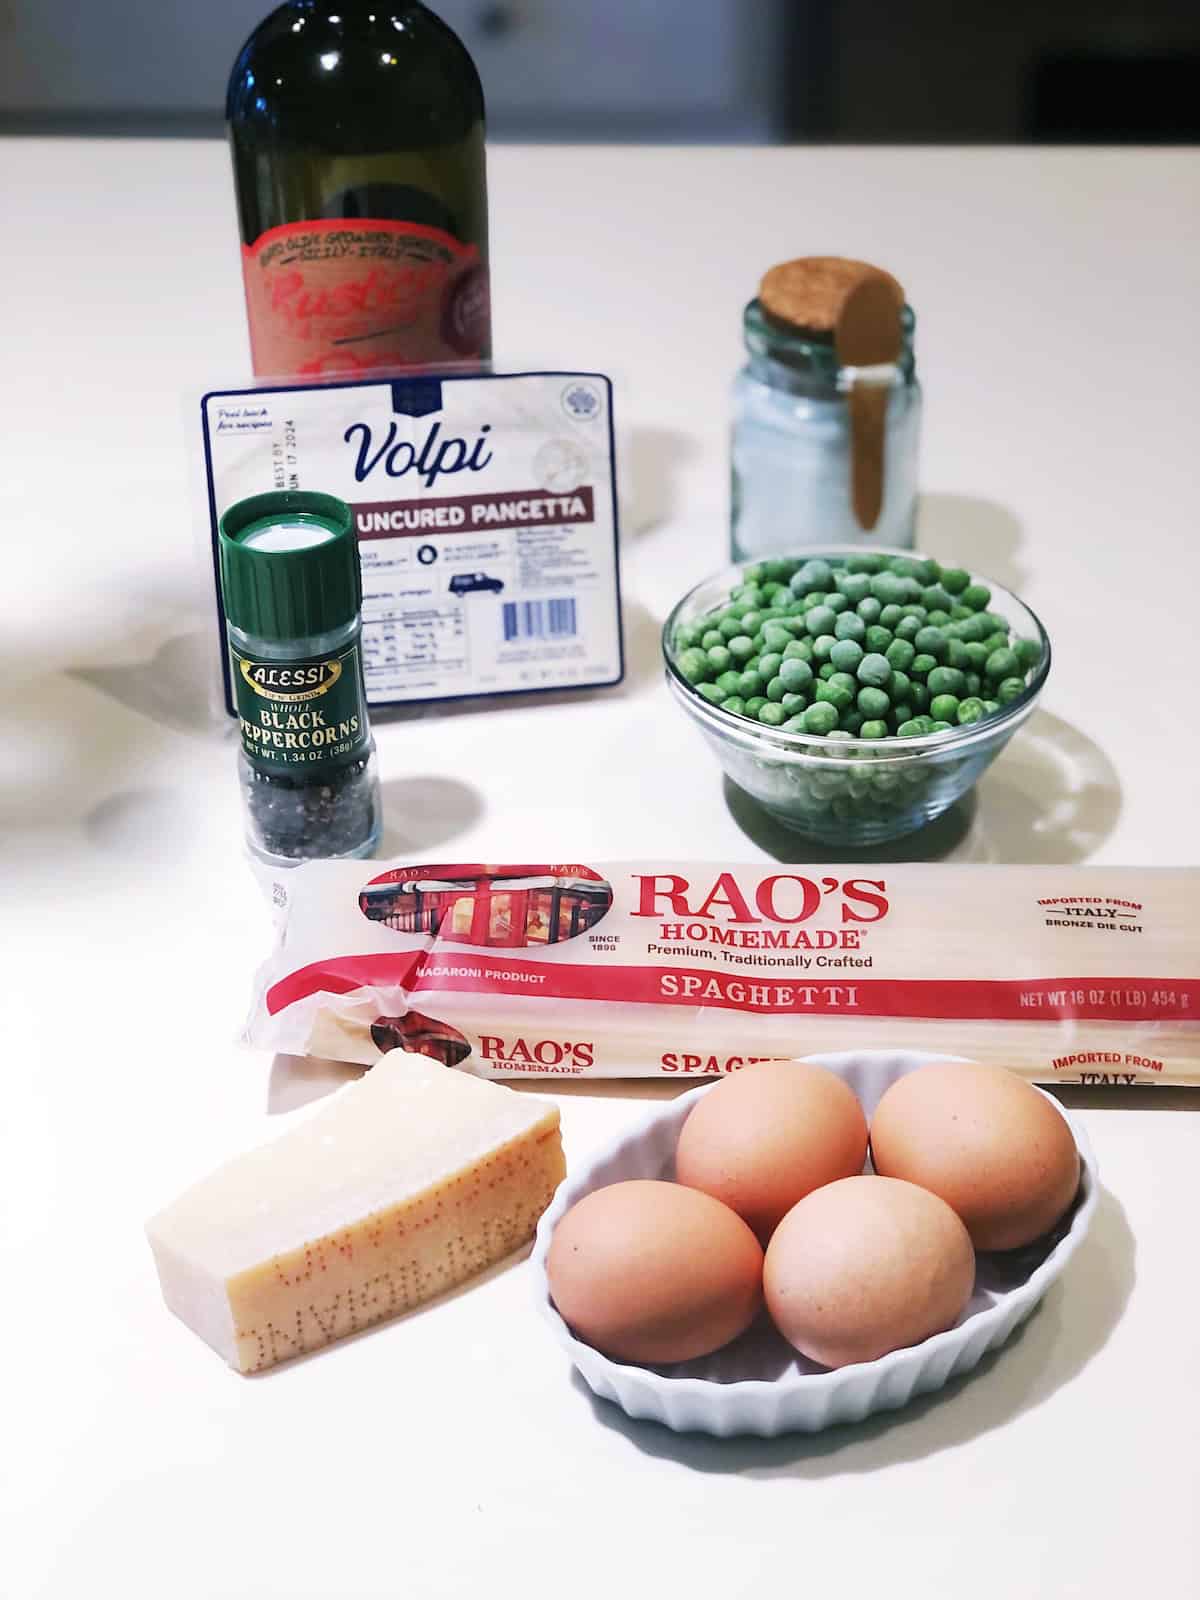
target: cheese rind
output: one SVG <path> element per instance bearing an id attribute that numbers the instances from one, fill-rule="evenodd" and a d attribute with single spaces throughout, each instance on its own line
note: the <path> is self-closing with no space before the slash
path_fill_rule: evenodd
<path id="1" fill-rule="evenodd" d="M 342 1089 L 309 1120 L 268 1144 L 234 1159 L 180 1196 L 146 1225 L 164 1296 L 169 1308 L 239 1371 L 256 1372 L 422 1304 L 506 1256 L 530 1238 L 565 1171 L 556 1106 L 443 1067 L 423 1057 L 392 1052 L 361 1080 Z"/>

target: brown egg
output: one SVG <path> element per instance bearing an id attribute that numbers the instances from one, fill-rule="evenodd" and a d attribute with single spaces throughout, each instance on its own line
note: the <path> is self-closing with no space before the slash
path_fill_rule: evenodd
<path id="1" fill-rule="evenodd" d="M 915 1344 L 954 1325 L 969 1299 L 974 1285 L 975 1258 L 968 1232 L 950 1207 L 928 1191 L 903 1181 L 866 1175 L 848 1178 L 814 1191 L 792 1209 L 776 1229 L 766 1253 L 764 1279 L 766 1306 L 781 1334 L 803 1354 L 829 1368 L 873 1360 L 893 1350 Z"/>
<path id="2" fill-rule="evenodd" d="M 713 1352 L 737 1336 L 751 1323 L 761 1306 L 762 1250 L 748 1226 L 725 1205 L 698 1191 L 668 1182 L 633 1179 L 593 1191 L 567 1210 L 554 1230 L 546 1266 L 551 1295 L 560 1314 L 580 1339 L 609 1356 L 631 1362 L 657 1364 L 687 1360 Z"/>
<path id="3" fill-rule="evenodd" d="M 1080 1163 L 1075 1140 L 1064 1117 L 1046 1096 L 1005 1068 L 970 1063 L 931 1063 L 897 1080 L 882 1097 L 871 1124 L 872 1159 L 877 1172 L 919 1184 L 945 1199 L 964 1221 L 978 1250 L 1005 1250 L 1025 1245 L 1052 1227 L 1071 1204 L 1079 1185 Z"/>
<path id="4" fill-rule="evenodd" d="M 859 1102 L 847 1084 L 823 1067 L 792 1061 L 768 1061 L 747 1066 L 700 1097 L 681 1129 L 676 1156 L 677 1181 L 720 1199 L 746 1220 L 765 1245 L 778 1222 L 801 1198 L 822 1185 L 863 1172 L 867 1146 L 867 1123 Z"/>

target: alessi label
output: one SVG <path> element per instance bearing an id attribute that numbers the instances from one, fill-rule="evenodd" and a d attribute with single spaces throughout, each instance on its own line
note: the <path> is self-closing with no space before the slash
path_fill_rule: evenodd
<path id="1" fill-rule="evenodd" d="M 251 1041 L 280 1051 L 371 1062 L 386 1048 L 409 1048 L 490 1076 L 630 1076 L 727 1074 L 757 1060 L 843 1050 L 922 1050 L 992 1062 L 1041 1081 L 1200 1083 L 1200 973 L 1196 961 L 1197 870 L 924 865 L 839 866 L 542 862 L 391 865 L 316 863 L 288 876 L 286 933 L 277 955 L 262 971 Z"/>
<path id="2" fill-rule="evenodd" d="M 361 755 L 368 745 L 369 729 L 364 697 L 358 644 L 336 655 L 293 661 L 269 661 L 247 656 L 231 646 L 232 677 L 244 751 L 259 769 L 301 775 L 309 782 L 319 767 L 340 765 Z"/>
<path id="3" fill-rule="evenodd" d="M 243 250 L 243 270 L 254 370 L 257 377 L 308 376 L 474 360 L 486 354 L 491 344 L 488 277 L 475 246 L 466 245 L 440 229 L 407 221 L 329 219 L 290 223 L 272 228 Z"/>

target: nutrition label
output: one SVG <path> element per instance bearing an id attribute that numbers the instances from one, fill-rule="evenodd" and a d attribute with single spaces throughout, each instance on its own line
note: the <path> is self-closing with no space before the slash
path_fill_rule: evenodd
<path id="1" fill-rule="evenodd" d="M 622 674 L 611 385 L 601 374 L 558 372 L 464 377 L 423 375 L 388 382 L 300 385 L 211 394 L 203 400 L 204 439 L 214 525 L 226 508 L 244 497 L 276 488 L 281 458 L 286 462 L 288 486 L 335 494 L 349 502 L 354 516 L 363 577 L 363 654 L 368 700 L 372 705 L 618 683 Z"/>

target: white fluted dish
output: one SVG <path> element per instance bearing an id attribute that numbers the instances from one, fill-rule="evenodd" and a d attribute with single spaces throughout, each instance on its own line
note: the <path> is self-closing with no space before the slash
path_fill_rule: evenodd
<path id="1" fill-rule="evenodd" d="M 1081 1159 L 1081 1185 L 1072 1209 L 1055 1230 L 1022 1251 L 978 1255 L 974 1292 L 957 1325 L 914 1346 L 895 1351 L 877 1360 L 829 1370 L 807 1360 L 785 1343 L 764 1314 L 746 1334 L 708 1357 L 658 1368 L 615 1362 L 573 1336 L 553 1305 L 544 1267 L 552 1233 L 563 1213 L 587 1193 L 609 1184 L 633 1178 L 672 1178 L 679 1130 L 696 1099 L 715 1085 L 707 1084 L 653 1110 L 593 1161 L 567 1178 L 540 1222 L 531 1263 L 538 1306 L 554 1335 L 593 1392 L 634 1418 L 655 1420 L 676 1431 L 728 1436 L 813 1432 L 896 1408 L 974 1369 L 987 1353 L 1000 1347 L 1035 1308 L 1085 1238 L 1099 1195 L 1096 1161 L 1084 1131 L 1051 1096 L 1047 1097 L 1071 1128 Z M 805 1056 L 842 1076 L 857 1093 L 869 1118 L 890 1083 L 929 1061 L 956 1059 L 935 1053 L 864 1051 Z"/>

